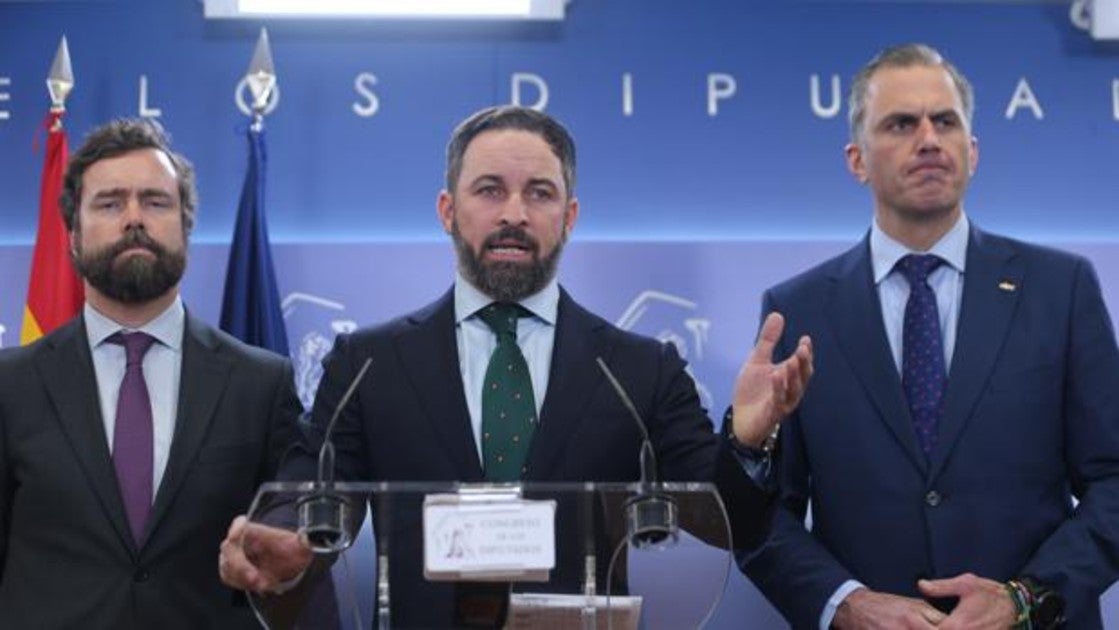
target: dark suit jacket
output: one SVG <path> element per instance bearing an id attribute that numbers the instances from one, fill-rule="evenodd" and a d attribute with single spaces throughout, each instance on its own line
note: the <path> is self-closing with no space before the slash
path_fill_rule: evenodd
<path id="1" fill-rule="evenodd" d="M 802 333 L 813 336 L 817 371 L 798 412 L 784 425 L 780 468 L 783 506 L 766 547 L 743 565 L 748 574 L 796 628 L 815 628 L 827 599 L 845 580 L 856 579 L 877 590 L 917 597 L 917 578 L 942 578 L 968 572 L 999 581 L 1030 574 L 1060 591 L 1067 600 L 1071 629 L 1100 627 L 1098 596 L 1119 576 L 1119 351 L 1093 268 L 1082 258 L 971 229 L 958 329 L 936 446 L 927 459 L 919 447 L 884 329 L 866 240 L 848 252 L 766 292 L 763 309 L 784 312 L 789 324 L 782 343 L 790 347 Z M 811 500 L 812 530 L 807 532 L 803 523 L 807 501 Z"/>
<path id="2" fill-rule="evenodd" d="M 187 315 L 183 343 L 180 392 L 175 430 L 168 464 L 154 502 L 145 542 L 137 549 L 126 521 L 101 416 L 97 388 L 85 328 L 80 317 L 29 346 L 0 351 L 0 628 L 214 628 L 259 627 L 245 602 L 234 605 L 234 592 L 219 584 L 216 562 L 218 547 L 232 518 L 246 510 L 259 483 L 272 477 L 283 448 L 288 445 L 300 406 L 294 393 L 290 363 L 272 353 L 247 346 Z"/>
<path id="3" fill-rule="evenodd" d="M 648 426 L 657 453 L 662 480 L 715 480 L 731 512 L 736 544 L 756 544 L 769 525 L 771 496 L 748 479 L 700 405 L 693 382 L 673 346 L 625 332 L 580 307 L 561 290 L 551 371 L 538 427 L 528 455 L 526 482 L 638 481 L 639 429 L 595 364 L 595 357 L 602 357 L 621 380 Z M 313 411 L 313 423 L 321 430 L 365 358 L 372 357 L 372 367 L 339 420 L 334 434 L 338 480 L 445 481 L 482 482 L 483 476 L 464 395 L 455 335 L 453 292 L 449 292 L 431 306 L 378 327 L 340 336 L 327 360 Z M 397 501 L 391 519 L 382 512 L 374 519 L 379 533 L 391 526 L 392 548 L 390 575 L 393 586 L 393 625 L 447 626 L 449 618 L 450 587 L 423 582 L 418 504 L 408 509 Z M 579 575 L 566 575 L 561 567 L 583 565 L 559 557 L 551 585 L 530 585 L 537 591 L 578 589 Z M 300 472 L 295 462 L 282 473 L 288 478 L 309 477 L 310 457 Z M 562 505 L 557 518 L 557 538 L 563 538 L 567 517 Z M 571 541 L 562 540 L 574 552 L 582 551 Z"/>

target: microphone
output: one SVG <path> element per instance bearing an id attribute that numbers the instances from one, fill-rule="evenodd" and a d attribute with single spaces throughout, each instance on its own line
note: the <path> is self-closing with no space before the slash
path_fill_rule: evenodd
<path id="1" fill-rule="evenodd" d="M 626 391 L 601 357 L 596 357 L 596 362 L 610 383 L 619 399 L 635 421 L 642 436 L 642 441 L 639 458 L 640 468 L 640 491 L 625 502 L 627 537 L 632 546 L 642 549 L 661 544 L 670 545 L 678 540 L 678 508 L 674 498 L 655 489 L 659 477 L 654 449 L 646 425 Z"/>
<path id="2" fill-rule="evenodd" d="M 337 405 L 324 433 L 318 457 L 318 475 L 310 493 L 298 498 L 299 533 L 305 537 L 314 553 L 325 554 L 340 552 L 351 544 L 354 535 L 349 526 L 351 519 L 352 501 L 334 489 L 334 462 L 335 454 L 332 438 L 332 434 L 342 411 L 353 396 L 358 386 L 371 365 L 372 358 L 368 357 L 364 362 Z"/>

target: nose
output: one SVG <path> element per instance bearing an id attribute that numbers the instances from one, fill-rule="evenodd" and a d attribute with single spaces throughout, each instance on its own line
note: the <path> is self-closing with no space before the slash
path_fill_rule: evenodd
<path id="1" fill-rule="evenodd" d="M 924 151 L 938 151 L 941 147 L 941 143 L 938 131 L 935 124 L 927 115 L 920 119 L 917 137 L 919 144 L 919 150 Z"/>
<path id="2" fill-rule="evenodd" d="M 528 212 L 528 204 L 519 193 L 509 196 L 506 202 L 502 204 L 500 213 L 499 220 L 502 225 L 516 225 L 518 226 L 527 224 Z"/>
<path id="3" fill-rule="evenodd" d="M 134 194 L 128 196 L 125 202 L 124 210 L 122 214 L 126 227 L 134 226 L 143 224 L 143 211 L 142 204 L 138 196 Z"/>

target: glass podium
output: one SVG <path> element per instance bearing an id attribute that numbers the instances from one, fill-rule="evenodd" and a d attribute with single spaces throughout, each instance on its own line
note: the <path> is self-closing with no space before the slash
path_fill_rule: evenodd
<path id="1" fill-rule="evenodd" d="M 269 628 L 429 628 L 466 627 L 619 629 L 700 627 L 713 615 L 733 564 L 726 511 L 714 485 L 707 483 L 549 483 L 481 484 L 413 482 L 350 483 L 274 482 L 261 486 L 251 508 L 242 546 L 253 562 L 267 536 L 279 535 L 313 549 L 311 565 L 281 586 L 280 593 L 248 598 L 263 625 Z"/>

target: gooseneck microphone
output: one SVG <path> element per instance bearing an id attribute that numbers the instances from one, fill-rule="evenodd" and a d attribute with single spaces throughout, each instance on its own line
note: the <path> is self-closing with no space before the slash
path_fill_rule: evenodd
<path id="1" fill-rule="evenodd" d="M 353 534 L 350 527 L 352 502 L 334 489 L 334 468 L 335 452 L 332 440 L 332 434 L 341 413 L 355 393 L 358 386 L 371 365 L 372 357 L 366 359 L 339 401 L 323 435 L 323 442 L 319 450 L 317 478 L 310 492 L 298 500 L 299 533 L 304 535 L 314 553 L 334 553 L 344 550 L 352 542 Z"/>
<path id="2" fill-rule="evenodd" d="M 634 419 L 642 436 L 639 458 L 640 470 L 640 488 L 637 494 L 625 502 L 627 535 L 631 545 L 637 548 L 646 548 L 656 545 L 674 543 L 678 537 L 678 513 L 676 501 L 671 497 L 657 490 L 655 486 L 659 478 L 655 452 L 645 423 L 624 388 L 601 357 L 596 357 L 596 362 L 610 383 L 619 399 Z"/>

